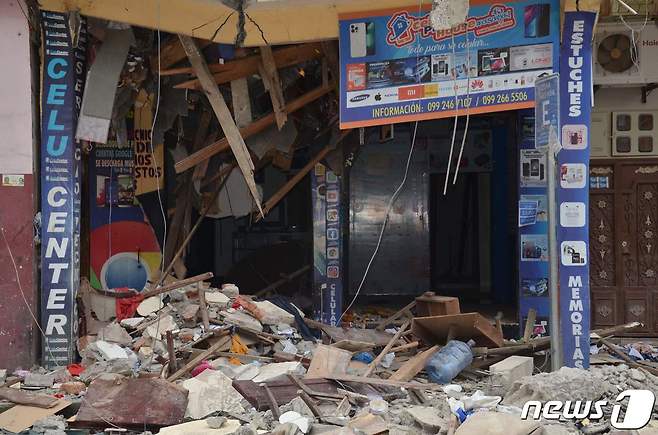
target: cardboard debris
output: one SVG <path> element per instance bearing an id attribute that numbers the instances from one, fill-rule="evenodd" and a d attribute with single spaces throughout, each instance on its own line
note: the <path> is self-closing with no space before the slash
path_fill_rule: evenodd
<path id="1" fill-rule="evenodd" d="M 0 414 L 0 429 L 16 433 L 21 432 L 31 427 L 35 422 L 58 412 L 69 406 L 71 402 L 64 400 L 59 400 L 55 405 L 48 408 L 42 408 L 33 406 L 17 405 Z"/>

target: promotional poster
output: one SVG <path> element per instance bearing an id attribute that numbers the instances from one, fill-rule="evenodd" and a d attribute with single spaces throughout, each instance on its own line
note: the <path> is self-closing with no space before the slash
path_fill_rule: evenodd
<path id="1" fill-rule="evenodd" d="M 535 149 L 535 117 L 534 110 L 525 110 L 519 113 L 519 123 L 523 126 L 520 143 L 519 201 L 518 206 L 519 246 L 519 306 L 520 330 L 524 328 L 528 313 L 531 308 L 536 310 L 538 319 L 535 325 L 535 333 L 544 334 L 548 332 L 548 318 L 550 317 L 548 236 L 547 205 L 546 152 Z"/>
<path id="2" fill-rule="evenodd" d="M 559 3 L 555 0 L 525 1 L 471 5 L 466 23 L 451 30 L 435 31 L 430 26 L 429 7 L 382 11 L 378 14 L 353 14 L 341 15 L 339 29 L 341 82 L 340 121 L 341 128 L 351 128 L 454 116 L 457 113 L 484 113 L 534 107 L 534 81 L 541 75 L 556 71 L 558 66 L 559 36 Z"/>
<path id="3" fill-rule="evenodd" d="M 95 144 L 90 155 L 90 206 L 91 210 L 90 241 L 90 284 L 97 289 L 115 289 L 128 288 L 141 291 L 147 282 L 159 268 L 161 259 L 161 250 L 155 234 L 138 201 L 137 195 L 157 189 L 157 180 L 163 185 L 162 161 L 163 145 L 154 146 L 155 158 L 151 153 L 150 145 L 152 116 L 146 93 L 142 92 L 136 101 L 134 110 L 127 116 L 128 144 L 122 147 L 111 137 L 107 144 Z"/>
<path id="4" fill-rule="evenodd" d="M 44 366 L 51 368 L 73 362 L 76 354 L 77 325 L 76 298 L 80 276 L 80 145 L 75 139 L 75 132 L 85 78 L 87 33 L 86 24 L 83 20 L 74 39 L 69 28 L 67 15 L 42 11 L 43 58 L 42 71 L 41 168 L 41 219 L 42 225 L 41 258 L 41 321 L 45 335 L 42 344 Z"/>

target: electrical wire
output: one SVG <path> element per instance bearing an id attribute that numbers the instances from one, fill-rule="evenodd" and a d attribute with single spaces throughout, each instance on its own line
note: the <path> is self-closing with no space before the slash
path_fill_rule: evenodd
<path id="1" fill-rule="evenodd" d="M 645 16 L 644 21 L 642 25 L 639 29 L 635 29 L 629 25 L 621 14 L 619 16 L 620 20 L 626 28 L 628 28 L 631 32 L 631 40 L 633 47 L 630 54 L 631 56 L 631 60 L 636 68 L 639 70 L 640 68 L 639 64 L 637 42 L 640 38 L 639 34 L 643 31 L 647 24 L 649 16 L 648 11 L 648 0 L 645 0 Z M 636 39 L 636 33 L 638 34 Z M 619 2 L 623 4 L 623 2 Z"/>
<path id="2" fill-rule="evenodd" d="M 453 180 L 453 185 L 457 184 L 456 183 L 461 163 L 466 140 L 469 126 L 470 114 L 470 67 L 471 69 L 470 60 L 470 48 L 468 38 L 468 21 L 464 24 L 466 25 L 465 40 L 466 48 L 467 80 L 466 93 L 466 97 L 464 101 L 467 102 L 466 109 L 466 116 L 465 125 L 460 151 L 458 157 Z"/>
<path id="3" fill-rule="evenodd" d="M 455 106 L 455 113 L 452 136 L 448 160 L 447 164 L 446 175 L 443 192 L 444 197 L 447 193 L 447 190 L 454 147 L 459 117 L 458 112 L 458 92 L 457 77 L 456 54 L 455 42 L 454 33 L 454 27 L 451 31 L 453 63 L 453 82 Z"/>
<path id="4" fill-rule="evenodd" d="M 414 128 L 413 135 L 403 178 L 400 184 L 391 197 L 388 203 L 383 223 L 382 224 L 377 243 L 372 255 L 367 265 L 363 276 L 355 294 L 351 302 L 343 312 L 337 322 L 339 326 L 344 315 L 352 307 L 359 295 L 368 275 L 371 266 L 380 248 L 382 240 L 389 218 L 393 205 L 398 196 L 405 184 L 407 179 L 411 160 L 413 154 L 417 131 L 418 122 L 416 120 Z"/>
<path id="5" fill-rule="evenodd" d="M 404 175 L 402 181 L 389 200 L 385 215 L 376 246 L 364 272 L 363 276 L 352 300 L 341 314 L 336 324 L 339 325 L 344 316 L 355 303 L 359 295 L 368 275 L 371 266 L 378 253 L 389 218 L 392 207 L 394 203 L 406 182 L 415 144 L 418 124 L 416 120 L 414 127 L 413 135 L 409 152 L 407 159 Z M 416 68 L 418 65 L 420 46 L 420 37 L 418 41 L 416 53 Z M 418 9 L 418 16 L 421 17 L 423 0 L 419 0 Z M 325 313 L 324 312 L 321 307 L 321 313 Z M 323 298 L 321 294 L 321 301 Z"/>

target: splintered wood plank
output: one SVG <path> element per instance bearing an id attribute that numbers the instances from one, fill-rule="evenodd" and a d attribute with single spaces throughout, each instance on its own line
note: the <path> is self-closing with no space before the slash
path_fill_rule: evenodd
<path id="1" fill-rule="evenodd" d="M 364 377 L 368 377 L 374 370 L 387 353 L 388 354 L 396 342 L 409 326 L 411 321 L 407 320 L 391 339 L 384 348 L 375 359 L 371 362 L 363 375 Z"/>
<path id="2" fill-rule="evenodd" d="M 347 372 L 347 368 L 352 358 L 352 352 L 330 346 L 320 344 L 317 346 L 312 358 L 311 363 L 305 378 L 322 378 L 327 374 L 343 374 Z"/>
<path id="3" fill-rule="evenodd" d="M 191 168 L 217 154 L 229 149 L 229 142 L 225 137 L 210 145 L 209 145 L 185 158 L 178 161 L 175 165 L 175 169 L 176 173 L 181 173 Z M 322 86 L 313 90 L 294 100 L 287 105 L 285 110 L 288 115 L 304 107 L 308 104 L 332 91 L 331 84 L 327 87 Z M 244 139 L 261 132 L 275 122 L 275 113 L 271 113 L 240 129 L 240 133 Z"/>
<path id="4" fill-rule="evenodd" d="M 2 387 L 0 390 L 0 398 L 10 401 L 16 404 L 39 407 L 42 408 L 49 408 L 55 405 L 60 399 L 55 397 L 22 390 L 13 388 Z"/>
<path id="5" fill-rule="evenodd" d="M 213 77 L 216 83 L 221 84 L 227 83 L 240 78 L 245 78 L 253 74 L 258 74 L 261 61 L 261 55 L 254 55 L 219 64 L 209 64 L 209 70 L 213 73 Z M 274 60 L 278 68 L 285 68 L 314 59 L 322 57 L 322 50 L 319 42 L 307 44 L 295 45 L 274 50 L 273 53 Z M 174 86 L 176 88 L 193 89 L 202 89 L 198 79 L 194 79 L 189 81 L 178 84 Z M 186 74 L 193 74 L 194 70 L 190 67 L 186 67 L 163 71 L 161 75 Z M 333 80 L 337 82 L 337 77 Z"/>
<path id="6" fill-rule="evenodd" d="M 255 201 L 256 205 L 262 216 L 264 216 L 259 195 L 254 178 L 254 166 L 243 138 L 239 130 L 234 121 L 223 97 L 209 70 L 205 60 L 192 38 L 188 36 L 179 35 L 181 42 L 207 96 L 225 134 L 226 138 Z"/>
<path id="7" fill-rule="evenodd" d="M 260 48 L 262 63 L 261 77 L 270 95 L 277 125 L 280 130 L 287 120 L 287 116 L 284 110 L 285 102 L 282 88 L 278 73 L 277 66 L 274 59 L 272 50 L 270 46 L 265 46 Z"/>
<path id="8" fill-rule="evenodd" d="M 163 70 L 185 59 L 187 56 L 178 38 L 174 37 L 161 44 L 160 57 L 160 68 Z M 153 70 L 158 70 L 158 57 L 157 53 L 151 57 L 150 62 Z M 196 39 L 197 46 L 201 49 L 212 43 L 211 41 L 200 39 Z"/>
<path id="9" fill-rule="evenodd" d="M 389 379 L 396 381 L 402 381 L 406 382 L 411 380 L 424 368 L 426 363 L 431 357 L 435 353 L 439 350 L 439 346 L 436 345 L 416 355 L 404 363 L 402 365 Z"/>

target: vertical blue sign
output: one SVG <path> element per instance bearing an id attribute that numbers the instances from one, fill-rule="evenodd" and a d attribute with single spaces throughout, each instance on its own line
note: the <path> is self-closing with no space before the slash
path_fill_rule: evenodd
<path id="1" fill-rule="evenodd" d="M 342 220 L 341 205 L 341 188 L 340 178 L 334 173 L 321 164 L 317 164 L 312 178 L 312 186 L 314 210 L 314 291 L 315 316 L 317 320 L 330 325 L 335 326 L 340 318 L 342 310 L 343 277 L 341 224 Z"/>
<path id="2" fill-rule="evenodd" d="M 41 200 L 42 222 L 41 261 L 41 321 L 46 336 L 42 344 L 42 353 L 45 367 L 53 367 L 73 362 L 75 358 L 77 329 L 76 294 L 79 284 L 80 184 L 79 176 L 80 148 L 74 137 L 83 88 L 85 60 L 86 30 L 84 19 L 79 27 L 71 32 L 67 15 L 42 10 L 43 49 L 41 143 Z M 72 34 L 77 35 L 74 42 Z"/>
<path id="3" fill-rule="evenodd" d="M 589 201 L 588 183 L 590 148 L 589 144 L 592 95 L 592 38 L 596 14 L 592 12 L 565 12 L 560 61 L 560 84 L 561 126 L 560 137 L 561 149 L 558 155 L 557 214 L 559 218 L 557 237 L 559 253 L 560 317 L 564 365 L 571 367 L 587 368 L 589 364 L 590 305 L 589 284 L 589 235 L 587 214 Z"/>

